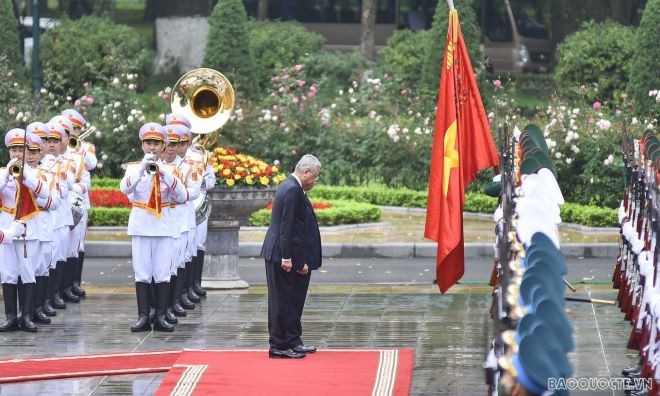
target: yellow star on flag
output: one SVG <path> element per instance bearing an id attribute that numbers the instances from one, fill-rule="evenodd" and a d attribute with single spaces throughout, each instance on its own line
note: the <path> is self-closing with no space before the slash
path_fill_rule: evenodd
<path id="1" fill-rule="evenodd" d="M 444 146 L 443 189 L 443 193 L 445 197 L 447 196 L 451 169 L 459 167 L 459 154 L 455 147 L 457 128 L 456 120 L 454 120 L 447 130 L 444 137 Z"/>

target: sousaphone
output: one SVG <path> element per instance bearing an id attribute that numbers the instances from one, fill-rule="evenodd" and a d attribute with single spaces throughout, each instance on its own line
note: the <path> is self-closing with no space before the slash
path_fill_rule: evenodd
<path id="1" fill-rule="evenodd" d="M 204 150 L 204 158 L 203 165 L 205 170 L 210 148 L 216 143 L 221 128 L 229 119 L 235 103 L 233 87 L 227 78 L 221 73 L 215 70 L 207 68 L 199 68 L 188 72 L 179 79 L 172 90 L 171 103 L 171 112 L 182 114 L 191 122 L 191 132 L 198 135 L 193 141 L 193 145 Z M 196 223 L 199 224 L 208 219 L 211 211 L 211 206 L 207 195 L 204 191 L 193 203 L 196 211 Z"/>

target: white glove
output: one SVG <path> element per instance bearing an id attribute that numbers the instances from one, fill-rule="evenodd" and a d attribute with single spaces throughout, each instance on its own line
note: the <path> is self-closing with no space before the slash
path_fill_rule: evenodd
<path id="1" fill-rule="evenodd" d="M 145 154 L 141 162 L 140 173 L 141 174 L 143 174 L 145 171 L 148 164 L 154 161 L 155 161 L 155 155 L 153 154 Z"/>
<path id="2" fill-rule="evenodd" d="M 18 237 L 23 235 L 26 231 L 25 223 L 18 221 L 13 221 L 9 228 L 4 231 L 4 238 L 3 242 L 7 243 L 11 243 L 12 240 Z"/>
<path id="3" fill-rule="evenodd" d="M 175 178 L 173 174 L 165 167 L 159 167 L 159 172 L 163 181 L 168 187 L 172 187 L 175 181 Z"/>
<path id="4" fill-rule="evenodd" d="M 23 169 L 23 183 L 29 188 L 33 190 L 37 188 L 39 181 L 37 177 L 36 172 L 28 166 L 26 165 Z"/>

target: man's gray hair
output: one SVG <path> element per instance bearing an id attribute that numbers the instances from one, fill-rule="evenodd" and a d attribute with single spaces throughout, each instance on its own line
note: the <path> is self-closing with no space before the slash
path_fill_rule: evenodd
<path id="1" fill-rule="evenodd" d="M 318 171 L 322 165 L 316 156 L 309 154 L 305 154 L 298 162 L 295 167 L 295 172 L 303 172 L 307 170 L 314 171 Z"/>

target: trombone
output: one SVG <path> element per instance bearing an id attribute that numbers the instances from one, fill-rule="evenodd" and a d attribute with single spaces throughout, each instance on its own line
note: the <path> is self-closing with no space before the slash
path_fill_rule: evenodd
<path id="1" fill-rule="evenodd" d="M 71 135 L 69 136 L 68 145 L 71 149 L 75 151 L 79 151 L 83 141 L 93 133 L 97 131 L 96 127 L 92 126 L 89 128 L 84 132 L 77 136 L 75 135 Z"/>

